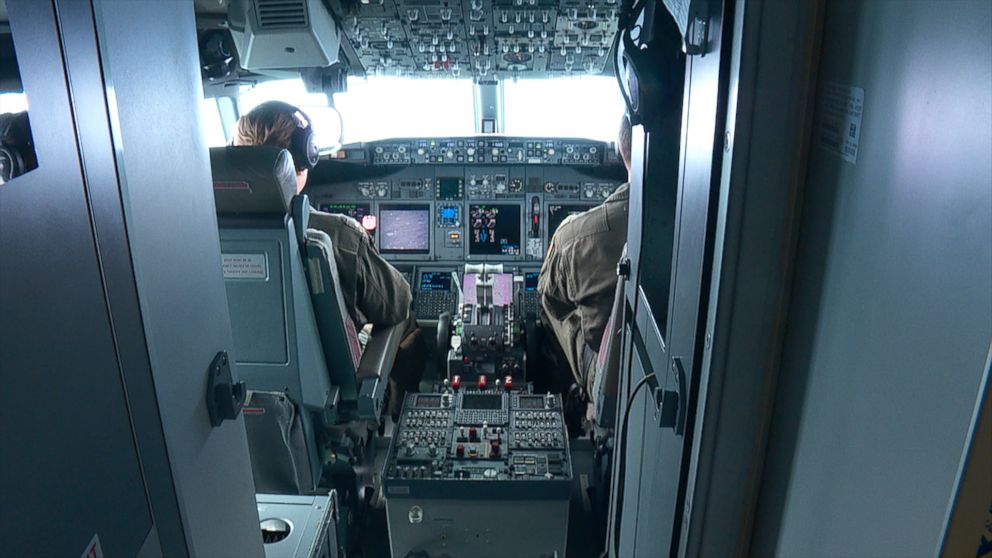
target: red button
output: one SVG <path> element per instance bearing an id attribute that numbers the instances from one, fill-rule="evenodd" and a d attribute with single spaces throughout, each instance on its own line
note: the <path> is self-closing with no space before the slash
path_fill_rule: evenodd
<path id="1" fill-rule="evenodd" d="M 463 457 L 464 455 L 465 449 L 463 444 L 458 444 L 456 448 L 456 453 L 457 457 Z"/>
<path id="2" fill-rule="evenodd" d="M 460 388 L 460 386 L 461 380 L 460 375 L 454 375 L 452 378 L 451 384 L 452 388 L 456 390 Z"/>
<path id="3" fill-rule="evenodd" d="M 485 389 L 487 386 L 487 377 L 484 375 L 479 375 L 478 383 L 478 387 L 481 389 Z"/>
<path id="4" fill-rule="evenodd" d="M 513 383 L 512 376 L 508 375 L 505 378 L 504 382 L 504 386 L 506 390 L 508 390 L 512 389 Z"/>

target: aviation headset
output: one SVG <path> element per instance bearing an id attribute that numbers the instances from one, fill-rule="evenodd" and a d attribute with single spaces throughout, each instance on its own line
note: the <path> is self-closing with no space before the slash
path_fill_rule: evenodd
<path id="1" fill-rule="evenodd" d="M 261 110 L 291 115 L 296 123 L 296 127 L 292 134 L 288 148 L 292 157 L 297 171 L 313 169 L 319 160 L 319 150 L 316 144 L 311 120 L 304 112 L 291 104 L 280 101 L 269 101 L 258 106 L 252 112 Z"/>
<path id="2" fill-rule="evenodd" d="M 646 131 L 652 131 L 666 114 L 681 110 L 681 105 L 674 102 L 681 94 L 684 69 L 684 54 L 680 48 L 680 35 L 672 17 L 659 3 L 647 0 L 622 0 L 618 28 L 614 39 L 613 50 L 615 73 L 631 125 L 643 124 Z M 632 36 L 636 30 L 638 35 L 637 40 Z"/>
<path id="3" fill-rule="evenodd" d="M 0 184 L 5 183 L 18 176 L 36 167 L 33 144 L 27 112 L 0 114 Z"/>

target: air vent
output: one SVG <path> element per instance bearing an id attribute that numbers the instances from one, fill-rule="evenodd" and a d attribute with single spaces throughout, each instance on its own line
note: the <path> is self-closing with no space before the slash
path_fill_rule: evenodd
<path id="1" fill-rule="evenodd" d="M 255 4 L 259 27 L 263 30 L 307 27 L 309 25 L 307 5 L 306 0 L 256 0 Z"/>

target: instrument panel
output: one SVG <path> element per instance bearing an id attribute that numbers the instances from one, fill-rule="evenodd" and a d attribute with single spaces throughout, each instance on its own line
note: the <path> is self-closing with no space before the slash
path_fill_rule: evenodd
<path id="1" fill-rule="evenodd" d="M 626 173 L 611 144 L 591 140 L 494 137 L 395 139 L 345 146 L 333 160 L 323 161 L 314 172 L 307 190 L 314 206 L 323 211 L 351 216 L 369 231 L 379 252 L 407 276 L 417 299 L 418 316 L 429 319 L 455 304 L 451 272 L 459 273 L 465 263 L 501 263 L 517 273 L 531 297 L 525 297 L 536 312 L 536 278 L 553 233 L 568 215 L 583 212 L 603 202 L 625 181 Z"/>

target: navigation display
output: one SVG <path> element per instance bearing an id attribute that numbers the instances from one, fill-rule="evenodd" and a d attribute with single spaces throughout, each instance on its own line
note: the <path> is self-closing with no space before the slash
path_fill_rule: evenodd
<path id="1" fill-rule="evenodd" d="M 548 204 L 548 239 L 552 238 L 557 229 L 568 216 L 582 213 L 594 207 L 589 205 L 571 204 Z"/>
<path id="2" fill-rule="evenodd" d="M 473 256 L 488 255 L 516 256 L 520 255 L 521 234 L 521 210 L 519 205 L 513 204 L 471 204 L 469 212 L 469 254 Z"/>
<path id="3" fill-rule="evenodd" d="M 540 272 L 525 272 L 524 276 L 525 278 L 525 292 L 536 292 L 538 285 Z"/>
<path id="4" fill-rule="evenodd" d="M 419 291 L 450 291 L 452 278 L 451 274 L 446 272 L 425 272 L 421 272 L 421 278 Z"/>
<path id="5" fill-rule="evenodd" d="M 437 182 L 437 189 L 436 196 L 438 200 L 457 200 L 463 198 L 463 179 L 459 177 L 438 177 Z"/>
<path id="6" fill-rule="evenodd" d="M 379 212 L 379 226 L 380 252 L 387 253 L 424 254 L 429 253 L 430 243 L 431 218 L 429 205 L 423 204 L 413 205 L 380 205 Z"/>
<path id="7" fill-rule="evenodd" d="M 361 223 L 363 218 L 371 213 L 371 205 L 366 203 L 336 203 L 332 204 L 321 204 L 318 209 L 326 213 L 346 215 Z"/>

